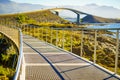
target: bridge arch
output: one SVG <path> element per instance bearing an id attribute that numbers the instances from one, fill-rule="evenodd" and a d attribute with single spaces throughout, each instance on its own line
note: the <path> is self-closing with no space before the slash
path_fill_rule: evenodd
<path id="1" fill-rule="evenodd" d="M 58 14 L 59 16 L 59 10 L 68 10 L 74 12 L 76 15 L 77 13 L 77 24 L 78 24 L 82 23 L 80 21 L 80 14 L 89 15 L 90 15 L 90 14 L 79 11 L 74 9 L 68 8 L 53 8 L 48 10 L 56 11 L 55 12 L 57 16 Z"/>

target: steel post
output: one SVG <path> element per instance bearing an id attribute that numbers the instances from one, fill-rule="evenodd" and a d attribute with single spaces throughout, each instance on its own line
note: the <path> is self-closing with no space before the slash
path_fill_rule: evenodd
<path id="1" fill-rule="evenodd" d="M 117 73 L 118 64 L 118 60 L 119 48 L 119 30 L 117 30 L 116 35 L 116 48 L 115 61 L 115 73 Z"/>
<path id="2" fill-rule="evenodd" d="M 64 41 L 65 32 L 64 34 L 64 30 L 63 28 L 62 39 L 62 47 L 64 50 L 64 43 L 65 39 Z"/>
<path id="3" fill-rule="evenodd" d="M 52 33 L 52 27 L 51 30 L 51 45 L 52 43 L 52 36 L 53 38 Z"/>
<path id="4" fill-rule="evenodd" d="M 82 58 L 83 54 L 83 42 L 84 30 L 82 30 L 81 33 L 81 53 L 80 55 Z"/>
<path id="5" fill-rule="evenodd" d="M 46 28 L 45 32 L 46 30 L 45 34 L 46 32 L 46 40 L 45 40 L 47 43 L 47 28 Z"/>
<path id="6" fill-rule="evenodd" d="M 95 34 L 94 45 L 94 63 L 96 63 L 96 53 L 97 41 L 97 30 L 95 30 Z"/>
<path id="7" fill-rule="evenodd" d="M 72 38 L 73 40 L 73 29 L 71 29 L 71 39 L 70 37 L 71 45 L 71 49 L 70 49 L 72 53 L 73 42 Z"/>
<path id="8" fill-rule="evenodd" d="M 56 46 L 58 46 L 58 30 L 56 30 Z"/>

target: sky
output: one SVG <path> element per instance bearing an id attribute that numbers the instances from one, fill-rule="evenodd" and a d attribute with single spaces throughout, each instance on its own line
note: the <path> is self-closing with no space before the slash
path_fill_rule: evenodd
<path id="1" fill-rule="evenodd" d="M 88 4 L 94 3 L 101 6 L 101 5 L 104 6 L 102 5 L 109 6 L 110 6 L 120 9 L 120 0 L 10 0 L 13 1 L 21 3 L 24 3 L 37 4 L 45 5 L 56 6 L 71 5 L 78 6 L 82 6 Z"/>

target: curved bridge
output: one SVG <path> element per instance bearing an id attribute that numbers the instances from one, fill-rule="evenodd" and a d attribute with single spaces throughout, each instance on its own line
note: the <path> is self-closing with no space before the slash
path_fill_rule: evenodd
<path id="1" fill-rule="evenodd" d="M 88 15 L 92 15 L 91 14 L 85 13 L 74 9 L 68 8 L 51 8 L 53 9 L 48 9 L 56 12 L 56 15 L 59 15 L 59 10 L 68 10 L 73 12 L 77 14 L 77 24 L 78 24 L 82 23 L 80 21 L 80 14 Z"/>

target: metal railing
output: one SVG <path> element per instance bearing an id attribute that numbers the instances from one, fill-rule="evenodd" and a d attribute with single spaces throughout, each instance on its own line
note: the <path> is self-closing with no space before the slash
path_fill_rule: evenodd
<path id="1" fill-rule="evenodd" d="M 9 28 L 6 24 L 6 26 L 0 25 L 0 33 L 2 33 L 4 35 L 13 42 L 16 47 L 16 49 L 19 49 L 17 50 L 19 54 L 16 55 L 18 55 L 16 67 L 15 74 L 13 78 L 13 80 L 17 80 L 20 73 L 21 62 L 22 58 L 23 48 L 22 38 L 22 34 L 21 30 L 16 27 L 10 27 L 9 25 Z"/>
<path id="2" fill-rule="evenodd" d="M 107 63 L 110 67 L 114 67 L 114 72 L 117 73 L 118 69 L 118 61 L 120 61 L 119 56 L 120 48 L 119 44 L 120 44 L 119 40 L 120 34 L 120 30 L 119 26 L 118 28 L 48 28 L 31 25 L 23 25 L 25 26 L 20 26 L 24 34 L 30 35 L 40 39 L 41 40 L 55 45 L 56 46 L 64 49 L 81 56 L 82 57 L 84 57 L 91 61 L 93 61 L 95 63 L 102 64 L 102 61 L 104 65 L 105 64 Z M 107 54 L 108 56 L 104 57 L 106 56 L 103 54 Z M 99 63 L 100 56 L 101 58 L 100 62 Z M 114 65 L 112 64 L 113 62 L 114 64 Z M 98 25 L 100 24 L 95 24 Z M 103 61 L 102 59 L 103 56 Z M 108 58 L 111 57 L 113 58 Z"/>
<path id="3" fill-rule="evenodd" d="M 19 30 L 20 33 L 19 34 L 20 43 L 19 52 L 18 62 L 17 63 L 15 76 L 14 76 L 13 80 L 18 80 L 18 79 L 20 75 L 20 70 L 22 62 L 23 52 L 23 42 L 22 33 L 20 29 Z"/>

